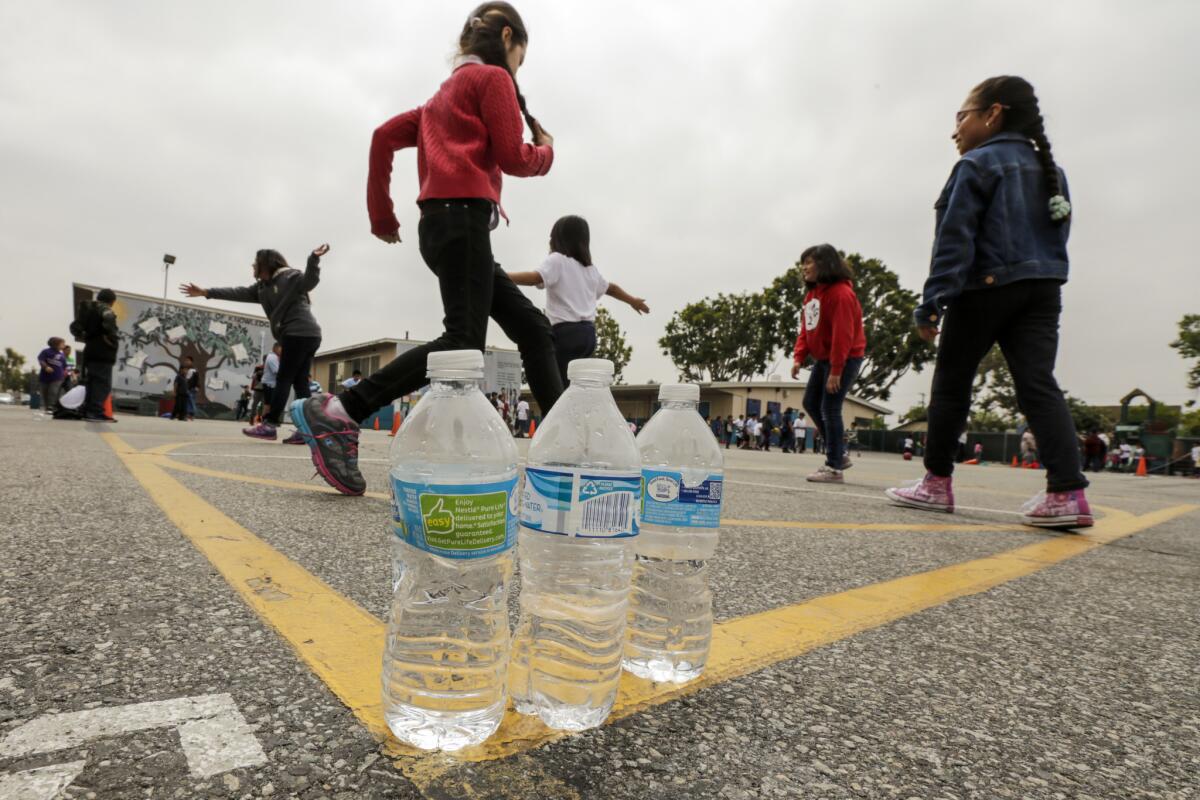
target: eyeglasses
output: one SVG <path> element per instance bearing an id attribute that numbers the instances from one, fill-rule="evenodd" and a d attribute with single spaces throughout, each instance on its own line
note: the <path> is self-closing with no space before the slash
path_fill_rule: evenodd
<path id="1" fill-rule="evenodd" d="M 960 110 L 955 113 L 955 119 L 956 125 L 960 125 L 966 118 L 969 113 L 973 112 L 984 111 L 992 106 L 982 107 L 969 108 Z M 997 105 L 1003 110 L 1007 110 L 1011 108 L 1011 106 L 1003 104 L 992 104 Z"/>

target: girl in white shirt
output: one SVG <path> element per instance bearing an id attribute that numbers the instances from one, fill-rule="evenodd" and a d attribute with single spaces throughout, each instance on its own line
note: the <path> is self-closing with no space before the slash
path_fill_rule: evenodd
<path id="1" fill-rule="evenodd" d="M 595 351 L 597 342 L 594 322 L 599 298 L 608 295 L 626 303 L 642 314 L 650 312 L 644 299 L 631 296 L 617 284 L 607 281 L 593 264 L 590 252 L 590 231 L 587 221 L 579 216 L 570 215 L 560 218 L 552 227 L 549 244 L 550 254 L 536 270 L 508 273 L 508 277 L 517 285 L 541 287 L 547 291 L 546 313 L 552 325 L 558 366 L 565 387 L 568 383 L 567 366 L 571 360 L 591 357 Z"/>

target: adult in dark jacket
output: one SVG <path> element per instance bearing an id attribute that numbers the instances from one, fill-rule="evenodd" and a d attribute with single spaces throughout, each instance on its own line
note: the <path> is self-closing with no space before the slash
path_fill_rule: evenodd
<path id="1" fill-rule="evenodd" d="M 116 317 L 112 307 L 116 299 L 115 292 L 105 287 L 96 296 L 95 301 L 85 301 L 81 303 L 71 332 L 86 343 L 83 353 L 84 379 L 86 390 L 84 405 L 84 418 L 90 421 L 116 422 L 105 413 L 104 405 L 112 390 L 112 373 L 118 352 L 119 334 Z"/>
<path id="2" fill-rule="evenodd" d="M 319 259 L 330 250 L 326 243 L 314 250 L 309 257 L 304 272 L 290 267 L 279 252 L 267 249 L 257 251 L 252 267 L 256 282 L 251 286 L 206 289 L 191 283 L 181 285 L 180 289 L 186 296 L 229 301 L 259 303 L 268 317 L 273 337 L 282 345 L 279 371 L 272 396 L 264 399 L 264 419 L 260 424 L 243 429 L 243 433 L 254 438 L 273 440 L 277 439 L 276 428 L 281 423 L 289 392 L 294 390 L 297 398 L 308 398 L 310 394 L 308 379 L 313 358 L 321 343 L 322 330 L 312 314 L 309 292 L 318 285 L 320 278 Z M 298 439 L 301 435 L 298 430 L 292 437 Z"/>

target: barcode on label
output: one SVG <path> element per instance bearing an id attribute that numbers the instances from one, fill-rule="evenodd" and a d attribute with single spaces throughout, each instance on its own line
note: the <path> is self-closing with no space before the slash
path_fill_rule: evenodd
<path id="1" fill-rule="evenodd" d="M 584 535 L 607 534 L 629 532 L 632 527 L 632 511 L 631 494 L 627 492 L 615 492 L 585 501 L 583 505 L 579 533 Z"/>

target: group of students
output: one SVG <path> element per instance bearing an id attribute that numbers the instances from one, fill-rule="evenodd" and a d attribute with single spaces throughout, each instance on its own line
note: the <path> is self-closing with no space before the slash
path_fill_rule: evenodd
<path id="1" fill-rule="evenodd" d="M 757 414 L 720 417 L 706 420 L 718 442 L 727 449 L 732 448 L 769 451 L 773 441 L 777 441 L 781 452 L 790 453 L 805 453 L 808 449 L 808 432 L 814 430 L 812 453 L 819 453 L 824 450 L 819 429 L 811 428 L 805 414 L 788 407 L 777 424 L 769 414 L 761 417 Z M 856 441 L 855 430 L 850 430 L 845 433 L 844 439 L 848 447 Z"/>
<path id="2" fill-rule="evenodd" d="M 619 298 L 645 314 L 646 304 L 605 280 L 591 263 L 587 225 L 577 216 L 561 218 L 550 233 L 550 255 L 536 271 L 508 273 L 495 261 L 490 234 L 506 216 L 501 204 L 502 173 L 518 177 L 546 176 L 554 162 L 554 139 L 530 112 L 515 79 L 525 60 L 529 37 L 519 13 L 507 2 L 486 2 L 472 12 L 460 31 L 457 59 L 451 74 L 425 104 L 390 119 L 375 131 L 370 147 L 367 201 L 372 233 L 384 243 L 400 243 L 400 228 L 389 192 L 394 153 L 416 148 L 419 185 L 418 248 L 437 283 L 444 310 L 445 331 L 433 341 L 408 351 L 345 392 L 310 396 L 301 381 L 321 339 L 308 299 L 319 279 L 318 260 L 329 248 L 315 250 L 304 273 L 292 270 L 276 251 L 259 251 L 254 262 L 254 286 L 219 291 L 183 286 L 187 295 L 261 303 L 284 347 L 279 381 L 262 434 L 279 424 L 284 387 L 294 384 L 297 398 L 292 413 L 320 475 L 341 492 L 360 495 L 366 487 L 357 465 L 358 424 L 378 409 L 424 385 L 428 354 L 447 349 L 484 349 L 489 316 L 518 347 L 532 394 L 545 414 L 563 393 L 565 363 L 595 348 L 594 302 L 605 294 Z M 961 156 L 936 202 L 936 227 L 931 269 L 914 322 L 924 341 L 940 340 L 931 396 L 925 477 L 913 485 L 887 490 L 893 502 L 917 508 L 954 511 L 951 479 L 958 436 L 965 427 L 976 368 L 993 344 L 999 344 L 1014 376 L 1018 397 L 1041 442 L 1048 489 L 1025 508 L 1027 523 L 1065 528 L 1091 524 L 1072 420 L 1053 375 L 1063 283 L 1068 277 L 1067 241 L 1071 212 L 1065 176 L 1055 163 L 1033 87 L 1020 77 L 1000 76 L 976 85 L 954 116 L 953 138 Z M 840 481 L 844 452 L 841 404 L 861 365 L 866 343 L 850 269 L 832 245 L 806 249 L 801 261 L 808 286 L 794 356 L 793 376 L 812 359 L 804 407 L 828 444 L 825 465 L 811 478 Z M 547 317 L 517 287 L 537 284 L 547 289 Z M 524 141 L 524 125 L 532 132 L 532 143 Z"/>

